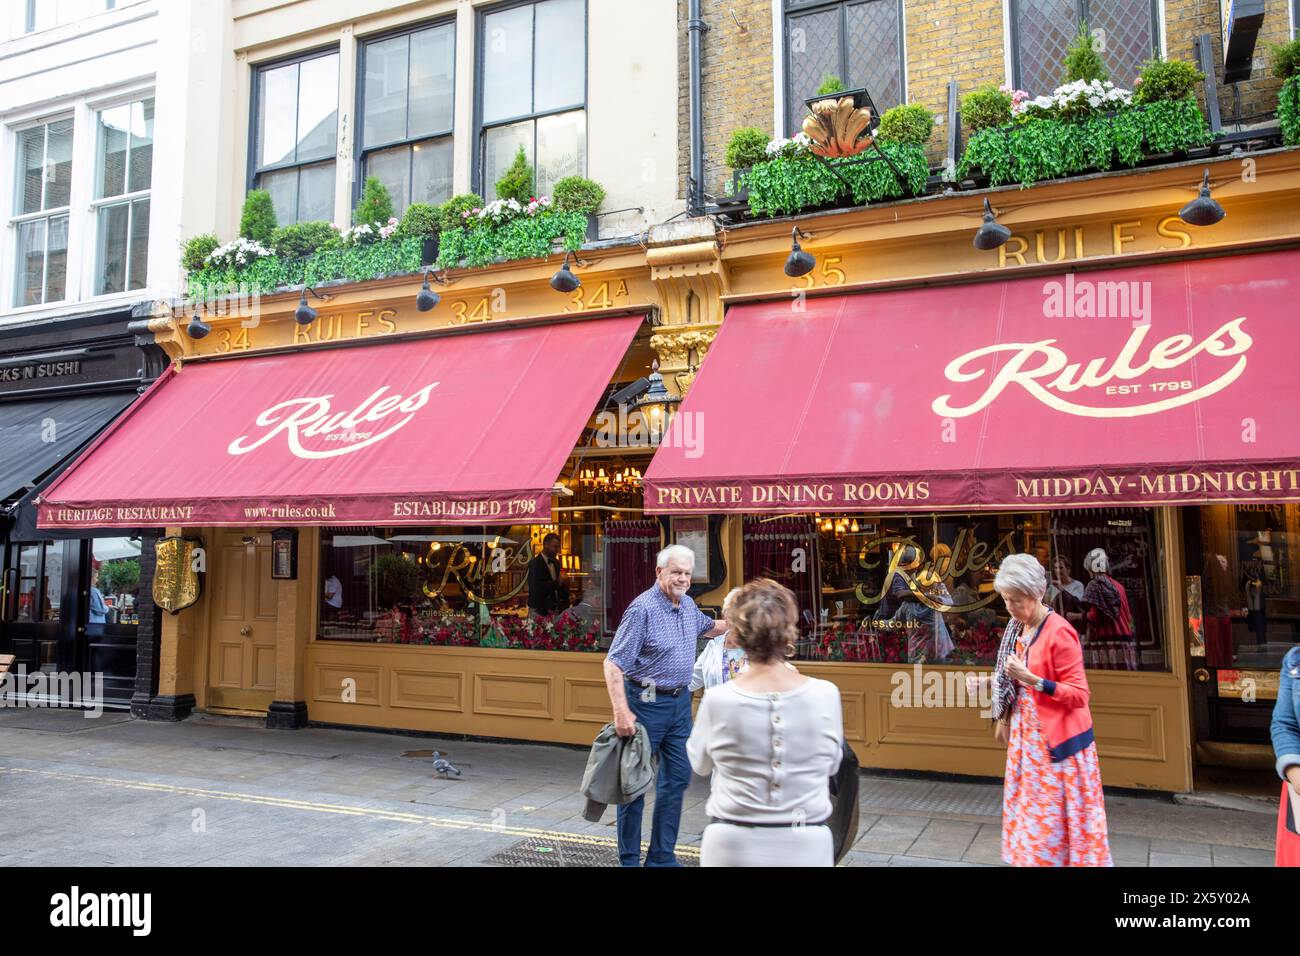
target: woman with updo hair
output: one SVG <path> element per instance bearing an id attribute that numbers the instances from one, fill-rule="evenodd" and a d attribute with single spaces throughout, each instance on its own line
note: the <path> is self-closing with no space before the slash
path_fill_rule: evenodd
<path id="1" fill-rule="evenodd" d="M 1089 707 L 1090 693 L 1084 670 L 1080 638 L 1072 625 L 1043 601 L 1047 585 L 1046 572 L 1036 557 L 1013 553 L 1001 561 L 994 584 L 1011 616 L 1000 648 L 994 680 L 994 712 L 1006 734 L 1008 749 L 1004 783 L 1002 861 L 1015 866 L 1112 866 L 1098 757 Z"/>
<path id="2" fill-rule="evenodd" d="M 704 831 L 701 848 L 701 866 L 833 866 L 833 835 L 826 824 L 832 810 L 828 781 L 840 766 L 843 732 L 840 696 L 835 684 L 803 675 L 787 662 L 797 637 L 797 606 L 792 592 L 775 581 L 759 578 L 738 590 L 727 615 L 749 664 L 736 678 L 705 691 L 686 749 L 695 773 L 714 776 L 706 809 L 713 822 Z"/>

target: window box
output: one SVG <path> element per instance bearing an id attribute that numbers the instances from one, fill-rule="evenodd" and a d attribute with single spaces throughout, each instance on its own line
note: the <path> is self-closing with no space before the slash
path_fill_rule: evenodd
<path id="1" fill-rule="evenodd" d="M 1279 90 L 1277 116 L 1282 131 L 1284 145 L 1300 145 L 1300 74 L 1285 80 Z"/>
<path id="2" fill-rule="evenodd" d="M 188 273 L 188 294 L 195 298 L 210 298 L 230 294 L 242 285 L 263 294 L 289 287 L 319 285 L 334 281 L 363 282 L 394 275 L 418 274 L 421 270 L 425 241 L 419 238 L 385 240 L 319 251 L 305 258 L 287 259 L 272 256 L 256 259 L 241 268 L 210 268 Z"/>
<path id="3" fill-rule="evenodd" d="M 1206 120 L 1194 96 L 1175 101 L 1162 101 L 1078 119 L 1033 118 L 1002 127 L 980 130 L 971 136 L 958 166 L 958 177 L 984 176 L 992 187 L 1017 182 L 1024 188 L 1034 183 L 1097 171 L 1136 166 L 1144 160 L 1164 154 L 1185 155 L 1188 150 L 1210 144 L 1213 138 Z"/>
<path id="4" fill-rule="evenodd" d="M 877 157 L 835 161 L 822 161 L 810 155 L 779 156 L 767 162 L 757 164 L 744 174 L 742 182 L 746 188 L 750 209 L 755 216 L 789 215 L 819 209 L 861 205 L 923 193 L 929 173 L 928 162 L 923 149 L 917 146 L 880 143 L 881 148 L 902 172 L 907 181 L 906 187 L 900 183 L 888 163 Z"/>
<path id="5" fill-rule="evenodd" d="M 591 234 L 594 217 L 590 212 L 574 211 L 559 212 L 547 209 L 528 215 L 519 215 L 500 222 L 481 220 L 475 224 L 444 231 L 440 234 L 440 247 L 437 262 L 438 268 L 479 267 L 494 263 L 532 258 L 546 258 L 558 250 L 577 251 Z"/>

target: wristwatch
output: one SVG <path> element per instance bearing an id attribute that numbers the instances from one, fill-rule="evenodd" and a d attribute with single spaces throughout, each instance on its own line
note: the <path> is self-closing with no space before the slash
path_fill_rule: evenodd
<path id="1" fill-rule="evenodd" d="M 1044 688 L 1044 681 L 1042 677 L 1038 677 L 1034 684 L 1034 689 L 1039 692 L 1042 692 Z"/>

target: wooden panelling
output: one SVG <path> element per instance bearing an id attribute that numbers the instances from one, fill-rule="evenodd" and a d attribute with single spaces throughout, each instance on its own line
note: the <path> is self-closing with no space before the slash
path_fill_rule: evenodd
<path id="1" fill-rule="evenodd" d="M 612 721 L 613 715 L 607 688 L 603 680 L 578 679 L 568 678 L 564 680 L 564 720 L 583 721 L 602 725 Z"/>
<path id="2" fill-rule="evenodd" d="M 369 665 L 351 666 L 346 663 L 321 665 L 317 668 L 309 686 L 314 689 L 313 700 L 321 702 L 338 703 L 346 707 L 362 704 L 375 706 L 380 705 L 381 669 L 377 666 Z M 355 701 L 347 701 L 344 694 L 351 686 L 355 686 Z"/>
<path id="3" fill-rule="evenodd" d="M 862 743 L 866 741 L 865 706 L 865 694 L 859 691 L 841 690 L 841 696 L 844 732 L 846 740 L 852 743 Z"/>
<path id="4" fill-rule="evenodd" d="M 552 717 L 552 699 L 553 679 L 549 676 L 532 676 L 521 674 L 499 673 L 476 673 L 474 689 L 474 713 L 545 719 Z"/>
<path id="5" fill-rule="evenodd" d="M 461 713 L 464 709 L 464 675 L 458 672 L 446 671 L 425 671 L 401 668 L 389 668 L 390 682 L 389 706 L 396 708 L 411 708 Z"/>
<path id="6" fill-rule="evenodd" d="M 1109 756 L 1141 760 L 1162 761 L 1166 759 L 1165 733 L 1162 707 L 1155 705 L 1107 703 L 1103 702 L 1093 704 L 1092 711 L 1099 752 L 1103 758 Z"/>

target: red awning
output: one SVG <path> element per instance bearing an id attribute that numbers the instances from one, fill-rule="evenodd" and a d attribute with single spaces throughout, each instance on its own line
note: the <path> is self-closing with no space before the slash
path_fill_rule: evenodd
<path id="1" fill-rule="evenodd" d="M 179 372 L 169 371 L 44 494 L 38 522 L 43 527 L 200 525 L 402 525 L 534 523 L 549 521 L 552 486 L 643 319 L 639 315 L 417 340 L 186 364 Z"/>
<path id="2" fill-rule="evenodd" d="M 646 510 L 660 513 L 921 510 L 1300 500 L 1300 425 L 1294 361 L 1300 346 L 1300 251 L 1287 251 L 992 282 L 734 306 L 646 475 Z"/>

